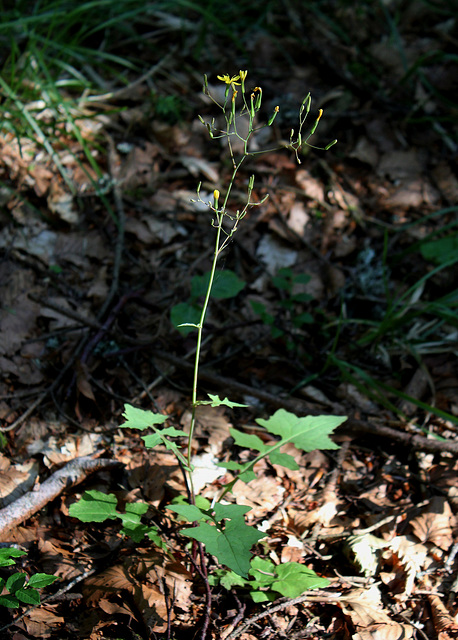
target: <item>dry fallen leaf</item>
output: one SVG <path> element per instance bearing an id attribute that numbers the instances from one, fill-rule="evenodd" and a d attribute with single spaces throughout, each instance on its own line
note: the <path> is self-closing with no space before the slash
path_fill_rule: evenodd
<path id="1" fill-rule="evenodd" d="M 449 504 L 445 498 L 440 496 L 435 496 L 430 501 L 426 509 L 418 516 L 411 521 L 412 531 L 422 543 L 430 542 L 445 551 L 449 550 L 454 542 L 453 531 L 456 521 Z"/>

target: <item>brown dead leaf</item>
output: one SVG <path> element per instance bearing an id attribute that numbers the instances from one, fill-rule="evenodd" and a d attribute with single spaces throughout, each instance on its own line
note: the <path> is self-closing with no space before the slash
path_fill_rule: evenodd
<path id="1" fill-rule="evenodd" d="M 56 628 L 65 623 L 65 619 L 53 612 L 58 608 L 59 605 L 52 605 L 48 604 L 32 610 L 23 619 L 15 625 L 25 630 L 26 630 L 30 637 L 37 638 L 49 638 L 56 630 Z"/>
<path id="2" fill-rule="evenodd" d="M 438 634 L 438 640 L 456 640 L 458 637 L 458 623 L 454 617 L 449 612 L 439 596 L 431 595 L 428 598 L 432 611 L 435 629 Z"/>
<path id="3" fill-rule="evenodd" d="M 22 464 L 11 465 L 10 461 L 2 454 L 0 454 L 0 509 L 13 502 L 18 498 L 29 490 L 33 485 L 38 475 L 39 466 L 37 460 L 31 460 L 26 463 Z"/>
<path id="4" fill-rule="evenodd" d="M 324 188 L 322 183 L 315 178 L 305 169 L 300 169 L 294 173 L 298 185 L 303 191 L 305 196 L 316 203 L 322 203 L 325 199 Z"/>
<path id="5" fill-rule="evenodd" d="M 449 504 L 444 497 L 434 496 L 430 501 L 426 509 L 418 516 L 411 521 L 413 532 L 422 543 L 430 542 L 445 551 L 449 550 L 454 542 L 453 535 L 453 528 L 456 524 L 456 520 L 453 514 Z"/>
<path id="6" fill-rule="evenodd" d="M 414 629 L 411 625 L 405 624 L 400 624 L 392 620 L 390 616 L 383 608 L 381 598 L 381 594 L 377 586 L 374 585 L 367 589 L 354 589 L 348 594 L 341 597 L 339 602 L 344 612 L 349 615 L 357 631 L 353 636 L 353 640 L 398 640 L 401 638 L 406 640 L 413 637 Z"/>
<path id="7" fill-rule="evenodd" d="M 33 284 L 35 280 L 34 274 L 31 270 L 25 269 L 11 271 L 6 262 L 0 269 L 0 296 L 2 303 L 0 311 L 0 355 L 13 355 L 23 343 L 26 338 L 30 336 L 35 326 L 40 306 L 28 299 L 28 293 L 32 291 Z"/>
<path id="8" fill-rule="evenodd" d="M 403 597 L 411 596 L 413 590 L 417 574 L 424 569 L 428 554 L 428 549 L 423 545 L 411 540 L 408 536 L 395 536 L 390 542 L 389 549 L 382 555 L 386 558 L 390 551 L 393 555 L 394 565 L 395 569 L 399 569 L 405 573 L 405 584 L 403 592 Z"/>

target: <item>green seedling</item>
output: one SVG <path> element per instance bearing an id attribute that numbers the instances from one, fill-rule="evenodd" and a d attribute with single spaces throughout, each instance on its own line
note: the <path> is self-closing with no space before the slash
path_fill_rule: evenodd
<path id="1" fill-rule="evenodd" d="M 55 576 L 43 573 L 37 573 L 28 578 L 26 574 L 22 572 L 15 572 L 7 578 L 0 577 L 0 605 L 10 608 L 17 608 L 24 605 L 34 605 L 36 606 L 40 604 L 40 595 L 38 590 L 43 588 L 51 584 L 59 578 Z M 16 558 L 26 555 L 25 551 L 11 547 L 0 549 L 0 567 L 14 566 Z"/>

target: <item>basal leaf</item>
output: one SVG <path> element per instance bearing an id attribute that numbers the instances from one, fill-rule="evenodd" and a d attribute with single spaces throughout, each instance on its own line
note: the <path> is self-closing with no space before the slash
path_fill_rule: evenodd
<path id="1" fill-rule="evenodd" d="M 127 421 L 120 425 L 123 428 L 128 428 L 144 430 L 152 426 L 152 425 L 161 424 L 167 420 L 167 416 L 150 411 L 134 407 L 127 404 L 124 407 L 124 411 L 123 416 Z"/>
<path id="2" fill-rule="evenodd" d="M 329 585 L 330 581 L 325 578 L 319 577 L 315 572 L 304 565 L 293 562 L 288 562 L 275 567 L 278 578 L 270 586 L 271 589 L 278 592 L 282 595 L 289 598 L 295 598 L 301 595 L 305 591 L 318 588 L 323 588 Z"/>
<path id="3" fill-rule="evenodd" d="M 277 577 L 275 570 L 276 566 L 271 560 L 256 557 L 251 560 L 251 567 L 248 573 L 254 578 L 254 582 L 249 583 L 257 587 L 257 588 L 270 586 L 270 585 Z"/>
<path id="4" fill-rule="evenodd" d="M 190 522 L 199 521 L 203 519 L 207 520 L 211 517 L 195 505 L 185 504 L 180 504 L 176 505 L 170 505 L 166 508 L 178 514 Z"/>
<path id="5" fill-rule="evenodd" d="M 114 494 L 105 494 L 96 490 L 90 490 L 85 492 L 79 502 L 72 504 L 69 509 L 70 516 L 75 517 L 84 522 L 103 522 L 108 519 L 114 519 L 120 516 L 116 511 L 117 499 Z"/>

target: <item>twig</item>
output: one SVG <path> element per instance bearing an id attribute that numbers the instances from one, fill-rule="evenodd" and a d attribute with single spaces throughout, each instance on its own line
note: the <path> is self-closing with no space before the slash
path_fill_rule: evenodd
<path id="1" fill-rule="evenodd" d="M 276 612 L 287 608 L 291 606 L 305 602 L 327 602 L 338 601 L 341 596 L 341 593 L 331 594 L 324 592 L 317 595 L 309 592 L 302 595 L 296 598 L 287 600 L 271 607 L 247 619 L 245 623 L 240 628 L 233 631 L 227 638 L 227 640 L 232 640 L 243 633 L 253 624 L 259 620 Z"/>
<path id="2" fill-rule="evenodd" d="M 51 309 L 59 313 L 64 316 L 72 319 L 84 326 L 90 327 L 98 331 L 101 327 L 101 324 L 98 322 L 82 316 L 78 313 L 70 309 L 62 307 L 62 306 L 48 300 L 44 300 L 33 294 L 29 292 L 28 298 L 44 307 Z"/>
<path id="3" fill-rule="evenodd" d="M 90 474 L 102 468 L 117 466 L 122 464 L 116 460 L 86 457 L 75 458 L 45 481 L 37 491 L 29 491 L 20 498 L 0 511 L 0 537 L 4 537 L 7 531 L 18 525 L 33 515 L 61 493 L 68 487 L 80 483 Z"/>

